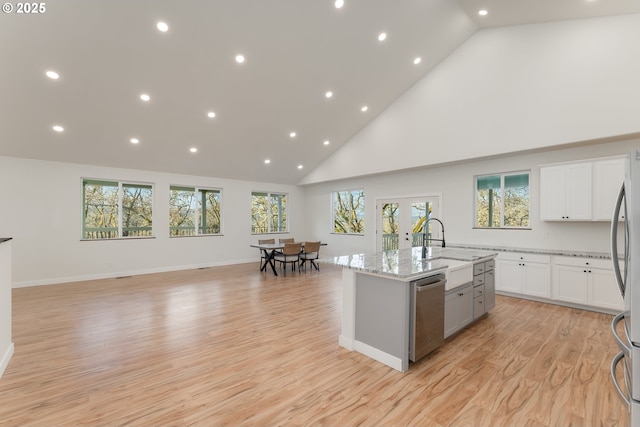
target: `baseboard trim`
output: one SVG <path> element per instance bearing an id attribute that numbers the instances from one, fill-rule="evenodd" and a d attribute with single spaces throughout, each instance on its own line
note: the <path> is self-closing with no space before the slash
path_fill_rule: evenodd
<path id="1" fill-rule="evenodd" d="M 388 366 L 401 372 L 404 372 L 401 359 L 390 354 L 384 352 L 367 344 L 354 340 L 354 350 Z"/>
<path id="2" fill-rule="evenodd" d="M 119 277 L 168 272 L 212 267 L 241 264 L 254 262 L 257 263 L 259 262 L 257 258 L 237 260 L 197 264 L 161 267 L 146 269 L 86 275 L 74 276 L 17 282 L 12 283 L 12 288 L 20 288 L 37 286 L 52 285 L 64 283 L 115 278 Z"/>

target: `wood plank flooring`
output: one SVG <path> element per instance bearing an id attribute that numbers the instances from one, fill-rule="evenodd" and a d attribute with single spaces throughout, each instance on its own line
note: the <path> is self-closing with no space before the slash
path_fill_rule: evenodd
<path id="1" fill-rule="evenodd" d="M 497 296 L 497 305 L 485 319 L 448 339 L 443 347 L 415 364 L 404 374 L 338 346 L 341 321 L 341 269 L 321 264 L 321 272 L 288 273 L 286 277 L 258 272 L 258 263 L 19 289 L 13 289 L 13 337 L 16 351 L 0 382 L 0 426 L 63 426 L 96 425 L 162 426 L 166 425 L 237 426 L 572 426 L 629 425 L 628 412 L 615 393 L 609 374 L 609 364 L 617 349 L 608 329 L 612 316 L 519 299 Z"/>

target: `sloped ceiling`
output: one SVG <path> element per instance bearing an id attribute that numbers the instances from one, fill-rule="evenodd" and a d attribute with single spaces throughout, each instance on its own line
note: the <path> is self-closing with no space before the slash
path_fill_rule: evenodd
<path id="1" fill-rule="evenodd" d="M 120 0 L 58 0 L 46 3 L 41 13 L 17 13 L 16 9 L 0 15 L 0 155 L 266 182 L 296 184 L 475 33 L 479 28 L 617 14 L 640 12 L 638 0 L 421 0 L 345 0 L 345 5 L 337 10 L 333 0 L 236 0 L 230 1 Z M 60 76 L 56 81 L 45 76 L 46 71 L 55 71 Z M 160 20 L 169 26 L 163 33 L 155 26 Z M 482 7 L 490 11 L 486 17 L 477 14 Z M 240 53 L 246 58 L 242 64 L 234 60 Z M 149 102 L 139 99 L 142 93 L 150 95 Z M 388 37 L 380 42 L 377 37 L 384 31 Z M 54 124 L 64 127 L 62 132 L 53 131 Z"/>

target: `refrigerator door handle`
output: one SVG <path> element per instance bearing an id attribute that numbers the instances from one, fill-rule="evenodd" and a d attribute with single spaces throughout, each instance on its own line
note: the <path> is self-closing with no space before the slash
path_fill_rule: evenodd
<path id="1" fill-rule="evenodd" d="M 617 325 L 620 321 L 624 319 L 626 313 L 621 313 L 614 317 L 611 323 L 611 330 L 614 338 L 618 346 L 624 355 L 628 357 L 630 356 L 631 349 L 622 339 L 617 332 Z M 627 337 L 627 342 L 630 342 Z M 625 331 L 625 337 L 626 335 L 626 329 Z"/>
<path id="2" fill-rule="evenodd" d="M 623 298 L 625 294 L 625 284 L 622 277 L 618 257 L 618 244 L 617 240 L 618 228 L 618 220 L 623 201 L 625 198 L 625 189 L 624 182 L 619 191 L 615 205 L 611 225 L 611 255 L 613 266 L 613 268 L 620 292 Z"/>
<path id="3" fill-rule="evenodd" d="M 625 395 L 618 383 L 617 378 L 615 372 L 616 372 L 616 368 L 619 363 L 625 356 L 623 352 L 619 352 L 613 359 L 611 365 L 611 374 L 613 383 L 617 391 L 620 398 L 630 407 L 631 401 L 630 403 L 630 398 Z"/>

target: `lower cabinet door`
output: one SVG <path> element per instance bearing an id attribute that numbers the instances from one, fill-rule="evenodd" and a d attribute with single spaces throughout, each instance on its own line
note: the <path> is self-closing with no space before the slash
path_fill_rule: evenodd
<path id="1" fill-rule="evenodd" d="M 457 293 L 453 293 L 445 296 L 445 308 L 444 333 L 444 337 L 446 338 L 454 333 L 458 330 L 458 298 L 459 298 Z"/>
<path id="2" fill-rule="evenodd" d="M 473 312 L 474 314 L 473 305 L 473 286 L 469 286 L 460 291 L 462 295 L 459 298 L 460 329 L 473 321 Z"/>
<path id="3" fill-rule="evenodd" d="M 588 303 L 587 280 L 588 278 L 586 268 L 580 267 L 560 265 L 554 265 L 552 271 L 553 290 L 552 295 L 554 299 L 583 304 Z"/>
<path id="4" fill-rule="evenodd" d="M 618 287 L 615 276 L 612 270 L 596 269 L 594 268 L 590 270 L 589 276 L 590 280 L 590 289 L 589 302 L 595 306 L 621 311 L 624 310 L 624 302 Z"/>
<path id="5" fill-rule="evenodd" d="M 526 294 L 547 298 L 551 296 L 550 264 L 534 263 L 527 263 L 529 262 L 523 264 L 524 270 L 523 287 L 522 292 Z"/>

